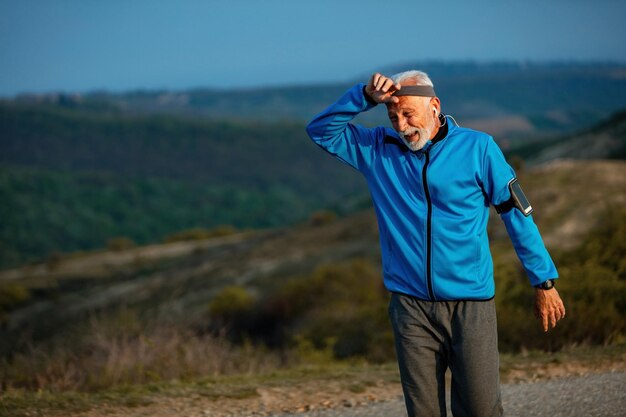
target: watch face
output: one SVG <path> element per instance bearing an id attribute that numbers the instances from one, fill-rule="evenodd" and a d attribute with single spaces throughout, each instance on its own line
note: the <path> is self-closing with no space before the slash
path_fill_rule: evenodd
<path id="1" fill-rule="evenodd" d="M 554 281 L 553 279 L 549 279 L 540 284 L 536 285 L 535 288 L 544 289 L 550 289 L 554 287 Z"/>

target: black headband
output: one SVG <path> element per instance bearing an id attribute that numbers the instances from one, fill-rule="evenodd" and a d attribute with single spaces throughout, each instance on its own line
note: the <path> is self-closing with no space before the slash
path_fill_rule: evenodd
<path id="1" fill-rule="evenodd" d="M 392 95 L 397 96 L 414 96 L 435 97 L 436 95 L 433 86 L 422 85 L 418 86 L 411 85 L 409 86 L 402 86 L 400 90 L 397 91 Z"/>

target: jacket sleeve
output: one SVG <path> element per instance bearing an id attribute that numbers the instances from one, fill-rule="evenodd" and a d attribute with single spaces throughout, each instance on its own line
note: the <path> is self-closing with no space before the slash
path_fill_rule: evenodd
<path id="1" fill-rule="evenodd" d="M 307 133 L 315 143 L 334 156 L 362 172 L 371 165 L 377 147 L 377 129 L 369 129 L 362 126 L 350 124 L 350 121 L 360 113 L 368 110 L 377 105 L 366 99 L 363 90 L 365 84 L 358 84 L 346 92 L 341 98 L 315 117 L 306 127 Z"/>
<path id="2" fill-rule="evenodd" d="M 526 216 L 519 210 L 514 208 L 500 215 L 504 223 L 517 255 L 526 271 L 532 285 L 537 285 L 549 279 L 558 279 L 558 274 L 556 268 L 545 246 L 538 229 L 531 215 Z M 492 205 L 502 204 L 510 199 L 509 181 L 515 178 L 515 172 L 506 161 L 501 151 L 493 139 L 489 138 L 483 158 L 483 187 Z"/>

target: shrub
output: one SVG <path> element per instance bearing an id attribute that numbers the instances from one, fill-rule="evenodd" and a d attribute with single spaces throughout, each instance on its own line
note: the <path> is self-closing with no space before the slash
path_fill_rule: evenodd
<path id="1" fill-rule="evenodd" d="M 327 225 L 332 223 L 337 219 L 337 215 L 334 212 L 326 210 L 320 210 L 322 211 L 317 211 L 311 214 L 309 218 L 309 224 L 315 227 Z"/>
<path id="2" fill-rule="evenodd" d="M 4 323 L 7 318 L 7 314 L 16 307 L 28 300 L 31 296 L 30 291 L 25 287 L 21 285 L 13 283 L 6 283 L 4 284 L 0 284 L 0 324 Z"/>
<path id="3" fill-rule="evenodd" d="M 121 251 L 125 250 L 130 249 L 136 246 L 135 242 L 131 239 L 127 237 L 115 237 L 107 241 L 107 249 L 114 251 Z"/>
<path id="4" fill-rule="evenodd" d="M 243 287 L 239 286 L 230 286 L 225 288 L 219 293 L 214 298 L 210 303 L 208 309 L 211 322 L 211 326 L 215 332 L 226 331 L 233 341 L 238 342 L 245 340 L 246 336 L 250 331 L 253 326 L 253 308 L 255 300 L 253 296 Z"/>
<path id="5" fill-rule="evenodd" d="M 47 256 L 45 262 L 47 267 L 51 270 L 58 268 L 61 264 L 64 258 L 64 254 L 58 251 L 51 251 Z"/>
<path id="6" fill-rule="evenodd" d="M 220 317 L 232 334 L 244 339 L 248 337 L 274 347 L 286 348 L 298 346 L 311 346 L 322 351 L 330 349 L 336 359 L 356 356 L 367 357 L 379 362 L 393 358 L 393 344 L 390 325 L 387 316 L 388 295 L 383 286 L 379 269 L 367 260 L 355 260 L 342 263 L 331 263 L 321 266 L 308 276 L 290 278 L 278 291 L 262 297 L 252 305 L 241 289 L 231 289 L 217 297 L 212 306 L 212 317 Z M 245 300 L 241 308 L 237 308 L 239 300 Z"/>
<path id="7" fill-rule="evenodd" d="M 164 238 L 162 242 L 168 243 L 182 241 L 187 241 L 202 240 L 217 237 L 229 236 L 236 233 L 237 229 L 233 226 L 229 225 L 219 225 L 212 229 L 196 228 L 186 230 L 169 235 Z"/>

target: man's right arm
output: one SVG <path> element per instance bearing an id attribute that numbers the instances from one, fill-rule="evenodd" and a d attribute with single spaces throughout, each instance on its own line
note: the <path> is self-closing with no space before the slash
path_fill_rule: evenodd
<path id="1" fill-rule="evenodd" d="M 375 149 L 380 136 L 384 136 L 384 128 L 371 129 L 351 124 L 352 119 L 361 112 L 369 110 L 379 103 L 396 100 L 392 95 L 397 89 L 390 79 L 378 73 L 372 76 L 367 85 L 359 84 L 350 89 L 336 102 L 315 117 L 307 126 L 306 130 L 313 141 L 321 147 L 341 160 L 361 171 L 370 166 L 375 154 Z"/>
<path id="2" fill-rule="evenodd" d="M 338 100 L 312 119 L 305 129 L 314 142 L 328 152 L 357 169 L 361 170 L 370 165 L 372 158 L 376 141 L 376 134 L 375 130 L 351 124 L 352 119 L 362 112 L 373 108 L 376 104 L 366 99 L 363 92 L 364 84 L 358 84 L 349 90 Z"/>

